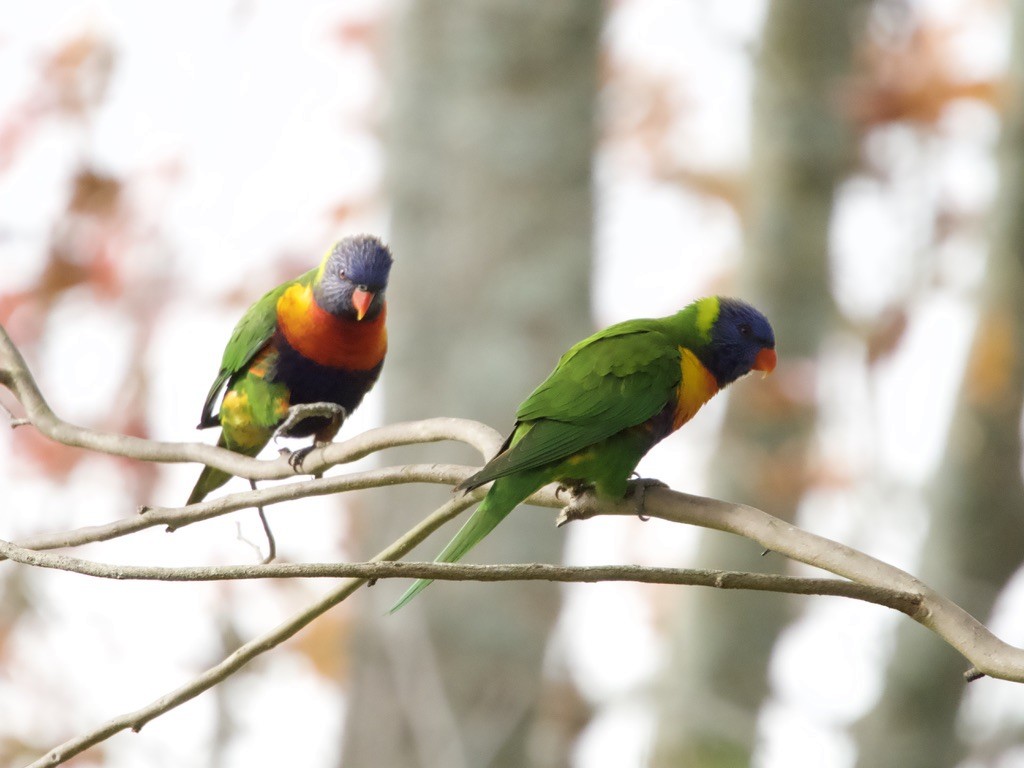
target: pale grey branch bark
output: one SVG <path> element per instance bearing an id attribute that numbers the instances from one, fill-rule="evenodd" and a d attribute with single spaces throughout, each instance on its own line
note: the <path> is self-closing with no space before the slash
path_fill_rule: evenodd
<path id="1" fill-rule="evenodd" d="M 753 507 L 657 488 L 647 490 L 644 514 L 667 520 L 730 532 L 756 542 L 768 550 L 833 573 L 864 585 L 881 587 L 921 596 L 921 604 L 909 616 L 934 632 L 974 665 L 966 674 L 972 679 L 981 674 L 1017 682 L 1024 682 L 1024 650 L 1006 643 L 995 636 L 980 622 L 951 600 L 904 571 L 852 548 L 806 531 Z M 610 503 L 593 498 L 590 505 L 594 514 L 636 515 L 635 505 L 630 501 Z"/>
<path id="2" fill-rule="evenodd" d="M 48 438 L 65 445 L 143 461 L 167 463 L 195 462 L 208 465 L 242 478 L 256 480 L 281 479 L 296 476 L 295 471 L 284 456 L 274 460 L 257 460 L 216 446 L 199 443 L 162 442 L 94 430 L 71 424 L 56 416 L 40 392 L 23 358 L 4 329 L 0 324 L 0 384 L 8 388 L 25 410 L 25 419 L 14 418 L 11 426 L 21 426 L 28 422 Z M 470 420 L 441 417 L 414 422 L 399 423 L 369 430 L 346 441 L 330 444 L 309 454 L 303 464 L 302 475 L 314 475 L 338 464 L 354 461 L 384 449 L 404 445 L 451 440 L 463 442 L 477 449 L 484 458 L 490 458 L 502 443 L 502 436 L 490 427 Z"/>
<path id="3" fill-rule="evenodd" d="M 606 566 L 573 568 L 545 565 L 495 566 L 387 563 L 403 556 L 442 524 L 476 502 L 486 490 L 482 489 L 452 499 L 367 563 L 274 564 L 218 568 L 161 569 L 101 564 L 38 551 L 115 538 L 157 524 L 172 529 L 234 510 L 317 495 L 412 482 L 458 484 L 472 469 L 460 465 L 426 464 L 394 467 L 282 485 L 228 496 L 182 508 L 152 508 L 133 518 L 69 532 L 39 535 L 16 545 L 0 541 L 0 556 L 32 565 L 61 568 L 100 577 L 193 580 L 244 578 L 346 577 L 340 585 L 295 617 L 249 642 L 192 681 L 140 709 L 118 717 L 55 748 L 32 766 L 56 766 L 122 730 L 140 730 L 147 722 L 217 684 L 258 655 L 277 646 L 370 579 L 406 577 L 482 581 L 539 579 L 565 581 L 623 580 L 841 596 L 864 600 L 902 611 L 937 634 L 973 664 L 972 673 L 1024 683 L 1024 650 L 1004 643 L 952 601 L 905 572 L 851 548 L 800 529 L 755 508 L 656 488 L 647 490 L 644 511 L 649 516 L 735 533 L 781 555 L 828 571 L 850 581 L 806 579 L 770 574 Z M 199 461 L 248 478 L 267 479 L 291 476 L 285 460 L 261 462 L 201 444 L 166 443 L 89 430 L 63 422 L 48 408 L 18 352 L 0 326 L 0 384 L 9 387 L 25 410 L 27 420 L 49 438 L 68 445 L 142 460 L 166 462 Z M 481 423 L 440 418 L 379 428 L 321 450 L 305 469 L 316 471 L 393 446 L 450 439 L 468 443 L 489 457 L 501 443 L 498 433 Z M 636 515 L 637 507 L 632 500 L 614 503 L 588 497 L 586 517 L 599 514 Z M 551 486 L 527 500 L 537 506 L 562 507 Z"/>
<path id="4" fill-rule="evenodd" d="M 41 533 L 17 542 L 18 546 L 35 551 L 68 547 L 109 540 L 155 526 L 165 525 L 169 531 L 242 509 L 271 505 L 296 499 L 406 483 L 426 483 L 455 485 L 476 469 L 460 465 L 431 464 L 390 467 L 281 485 L 231 494 L 180 508 L 168 507 L 144 507 L 137 516 L 113 521 L 105 524 L 64 531 Z"/>
<path id="5" fill-rule="evenodd" d="M 328 578 L 351 577 L 364 579 L 425 578 L 441 581 L 550 581 L 572 583 L 590 583 L 614 581 L 781 592 L 791 594 L 839 596 L 862 600 L 894 609 L 913 616 L 922 600 L 917 594 L 829 578 L 804 578 L 785 575 L 701 569 L 683 569 L 637 566 L 560 566 L 536 563 L 528 564 L 484 565 L 457 563 L 391 562 L 340 563 L 265 563 L 235 566 L 167 567 L 108 564 L 21 548 L 0 539 L 0 553 L 14 562 L 114 580 L 199 581 L 274 578 Z"/>
<path id="6" fill-rule="evenodd" d="M 242 645 L 225 659 L 186 684 L 139 709 L 116 717 L 96 728 L 63 743 L 35 761 L 27 768 L 42 768 L 60 765 L 93 746 L 124 730 L 138 731 L 153 719 L 186 702 L 225 679 L 259 655 L 272 649 L 291 637 L 319 616 L 348 597 L 365 582 L 366 578 L 349 578 L 298 614 L 266 633 Z M 436 529 L 474 503 L 473 495 L 452 499 L 373 558 L 372 562 L 392 560 L 403 556 Z"/>

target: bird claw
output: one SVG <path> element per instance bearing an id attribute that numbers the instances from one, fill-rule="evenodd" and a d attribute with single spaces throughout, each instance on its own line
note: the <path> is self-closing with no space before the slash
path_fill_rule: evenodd
<path id="1" fill-rule="evenodd" d="M 635 479 L 630 480 L 628 484 L 628 489 L 625 498 L 629 498 L 633 499 L 637 516 L 640 520 L 645 522 L 649 520 L 650 516 L 644 514 L 646 495 L 647 489 L 651 487 L 658 487 L 665 488 L 669 487 L 665 482 L 652 478 L 644 478 L 637 475 Z"/>
<path id="2" fill-rule="evenodd" d="M 586 519 L 602 512 L 602 505 L 593 492 L 594 486 L 581 481 L 559 484 L 555 494 L 558 499 L 562 492 L 569 492 L 572 498 L 563 508 L 556 519 L 556 526 L 560 527 L 572 521 Z M 629 481 L 624 499 L 632 499 L 639 520 L 646 521 L 651 518 L 643 514 L 647 487 L 669 487 L 666 483 L 656 479 L 638 477 Z"/>
<path id="3" fill-rule="evenodd" d="M 288 410 L 285 418 L 274 431 L 272 438 L 275 442 L 282 437 L 290 437 L 295 429 L 303 422 L 311 418 L 328 419 L 328 425 L 316 432 L 313 445 L 288 453 L 288 464 L 296 474 L 300 474 L 305 460 L 312 451 L 328 444 L 347 417 L 347 410 L 339 404 L 326 402 L 294 404 Z M 314 477 L 320 477 L 322 473 L 314 473 Z"/>
<path id="4" fill-rule="evenodd" d="M 310 418 L 325 418 L 340 426 L 348 416 L 347 410 L 339 404 L 327 402 L 297 404 L 289 407 L 285 418 L 274 431 L 272 438 L 275 442 L 282 437 L 289 437 L 294 429 L 304 421 Z"/>
<path id="5" fill-rule="evenodd" d="M 598 506 L 594 500 L 594 486 L 583 481 L 573 481 L 559 484 L 555 492 L 556 498 L 560 499 L 561 493 L 565 492 L 569 494 L 570 500 L 562 509 L 556 519 L 556 527 L 561 527 L 572 521 L 586 519 L 598 513 Z"/>
<path id="6" fill-rule="evenodd" d="M 297 474 L 301 472 L 302 464 L 312 450 L 314 446 L 311 445 L 291 452 L 288 455 L 287 461 L 292 470 Z"/>
<path id="7" fill-rule="evenodd" d="M 288 464 L 296 474 L 301 474 L 303 470 L 303 464 L 311 452 L 328 444 L 323 442 L 315 441 L 312 445 L 298 449 L 288 454 Z M 322 473 L 315 473 L 314 477 L 321 477 Z"/>
<path id="8" fill-rule="evenodd" d="M 586 491 L 593 490 L 594 486 L 582 480 L 569 480 L 558 484 L 555 490 L 555 498 L 561 500 L 561 493 L 567 493 L 573 498 L 583 495 Z"/>

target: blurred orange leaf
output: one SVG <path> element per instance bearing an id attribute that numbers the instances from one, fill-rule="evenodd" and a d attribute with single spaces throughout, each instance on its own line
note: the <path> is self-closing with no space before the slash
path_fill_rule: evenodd
<path id="1" fill-rule="evenodd" d="M 1017 361 L 1015 357 L 1021 353 L 1011 314 L 1003 308 L 996 307 L 984 312 L 979 321 L 965 376 L 965 393 L 969 400 L 978 405 L 1005 402 L 1010 395 L 1010 388 L 1013 378 L 1013 368 Z"/>
<path id="2" fill-rule="evenodd" d="M 898 347 L 905 335 L 908 325 L 908 316 L 906 310 L 902 308 L 890 308 L 883 313 L 876 324 L 868 331 L 866 340 L 868 364 L 873 365 L 890 356 Z"/>
<path id="3" fill-rule="evenodd" d="M 14 431 L 13 444 L 13 453 L 20 458 L 27 461 L 48 476 L 60 480 L 66 480 L 78 463 L 90 455 L 87 451 L 66 446 L 43 436 L 31 426 L 21 426 Z"/>
<path id="4" fill-rule="evenodd" d="M 956 27 L 922 23 L 905 39 L 896 44 L 881 40 L 876 36 L 868 36 L 860 54 L 860 72 L 850 80 L 841 95 L 841 103 L 849 117 L 865 129 L 891 122 L 906 121 L 928 125 L 935 124 L 947 106 L 955 100 L 968 98 L 999 106 L 1002 84 L 994 80 L 967 80 L 959 76 L 951 64 L 954 59 L 952 42 Z"/>
<path id="5" fill-rule="evenodd" d="M 100 173 L 90 168 L 81 168 L 73 179 L 71 199 L 68 206 L 71 212 L 100 217 L 112 217 L 117 211 L 123 184 L 114 177 Z"/>
<path id="6" fill-rule="evenodd" d="M 329 680 L 335 681 L 342 680 L 347 676 L 349 663 L 347 652 L 351 630 L 351 623 L 347 611 L 336 609 L 321 616 L 301 632 L 289 643 L 290 647 L 308 659 L 319 674 Z"/>
<path id="7" fill-rule="evenodd" d="M 68 39 L 44 60 L 41 70 L 44 82 L 50 95 L 50 105 L 59 111 L 76 115 L 83 113 L 100 102 L 104 96 L 113 68 L 115 58 L 112 44 L 89 31 Z"/>
<path id="8" fill-rule="evenodd" d="M 360 46 L 370 48 L 375 48 L 379 42 L 383 25 L 381 19 L 376 17 L 368 17 L 357 19 L 347 19 L 337 24 L 333 29 L 335 41 L 344 46 Z"/>

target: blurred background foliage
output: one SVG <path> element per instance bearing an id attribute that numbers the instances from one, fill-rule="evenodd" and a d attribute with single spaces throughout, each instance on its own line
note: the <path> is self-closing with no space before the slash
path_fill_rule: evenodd
<path id="1" fill-rule="evenodd" d="M 308 268 L 336 236 L 366 230 L 383 233 L 397 254 L 389 307 L 392 346 L 382 384 L 344 429 L 342 438 L 376 423 L 451 414 L 508 429 L 516 405 L 569 345 L 595 328 L 628 317 L 665 314 L 710 291 L 743 295 L 763 308 L 777 327 L 781 365 L 768 381 L 743 381 L 648 457 L 641 469 L 679 488 L 749 503 L 919 574 L 1017 645 L 1024 643 L 1019 568 L 1024 537 L 1021 466 L 1024 209 L 1024 3 L 1014 0 L 621 0 L 610 4 L 505 0 L 199 5 L 144 10 L 119 3 L 58 0 L 0 13 L 0 321 L 20 346 L 59 415 L 92 428 L 187 441 L 234 319 L 267 288 Z M 202 698 L 77 760 L 76 765 L 561 766 L 961 766 L 1024 767 L 1024 691 L 991 679 L 963 685 L 963 660 L 921 627 L 875 608 L 834 601 L 626 585 L 440 584 L 395 618 L 383 614 L 402 586 L 383 582 L 325 616 L 290 643 Z M 319 584 L 113 585 L 8 566 L 0 569 L 0 764 L 23 764 L 69 736 L 176 686 L 323 591 Z M 105 522 L 148 504 L 180 504 L 197 469 L 126 462 L 54 445 L 27 428 L 0 431 L 1 538 Z M 556 532 L 548 515 L 525 508 L 474 554 L 474 561 L 633 562 L 810 573 L 742 540 L 650 522 L 599 519 Z M 411 488 L 308 501 L 269 510 L 283 560 L 364 559 L 446 498 L 447 489 Z M 242 514 L 165 535 L 154 532 L 85 549 L 97 560 L 181 564 L 251 561 L 259 523 Z M 460 446 L 431 446 L 370 461 L 479 461 Z M 414 553 L 429 559 L 441 541 Z"/>

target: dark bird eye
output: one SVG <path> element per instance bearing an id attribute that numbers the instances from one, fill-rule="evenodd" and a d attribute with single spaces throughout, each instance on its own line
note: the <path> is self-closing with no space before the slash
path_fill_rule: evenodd
<path id="1" fill-rule="evenodd" d="M 753 331 L 751 325 L 747 323 L 743 323 L 739 325 L 739 332 L 742 336 L 747 337 L 751 336 Z"/>
<path id="2" fill-rule="evenodd" d="M 346 272 L 343 270 L 339 270 L 339 271 L 338 275 L 340 279 L 346 279 Z"/>

